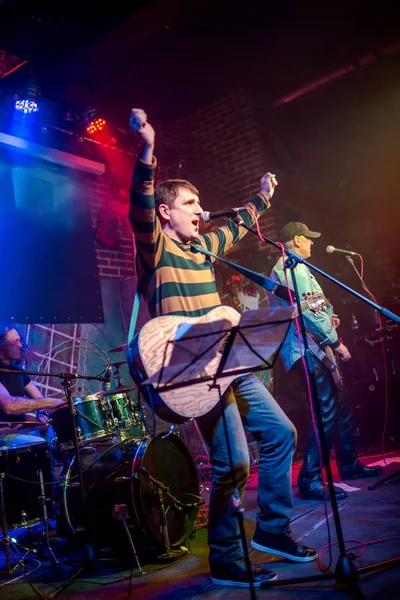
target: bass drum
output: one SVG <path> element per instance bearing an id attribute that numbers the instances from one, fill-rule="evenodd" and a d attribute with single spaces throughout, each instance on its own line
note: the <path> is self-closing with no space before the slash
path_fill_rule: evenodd
<path id="1" fill-rule="evenodd" d="M 96 442 L 95 447 L 83 449 L 81 454 L 82 472 L 87 502 L 89 534 L 98 549 L 110 548 L 125 556 L 129 545 L 128 536 L 118 515 L 123 504 L 127 507 L 127 523 L 131 537 L 138 553 L 143 552 L 159 555 L 166 552 L 166 541 L 170 548 L 177 548 L 185 542 L 193 530 L 197 518 L 199 499 L 199 486 L 196 468 L 188 448 L 176 435 L 162 432 L 152 437 L 121 440 L 113 444 L 109 442 Z M 75 534 L 81 530 L 84 524 L 81 494 L 77 474 L 75 455 L 62 473 L 62 509 L 70 533 Z M 165 514 L 168 536 L 163 528 L 164 522 L 163 509 Z"/>

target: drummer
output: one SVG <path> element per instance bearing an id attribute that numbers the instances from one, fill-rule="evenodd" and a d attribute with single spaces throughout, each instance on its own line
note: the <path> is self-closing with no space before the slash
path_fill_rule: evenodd
<path id="1" fill-rule="evenodd" d="M 14 326 L 0 321 L 0 369 L 9 369 L 18 370 L 22 374 L 15 374 L 0 372 L 0 445 L 10 446 L 40 441 L 49 441 L 52 435 L 47 416 L 42 410 L 59 407 L 64 404 L 64 400 L 52 398 L 44 398 L 40 391 L 19 364 L 23 350 L 23 344 L 20 336 Z M 23 425 L 27 422 L 26 413 L 36 412 L 36 423 Z M 5 423 L 23 423 L 20 427 L 7 428 Z"/>

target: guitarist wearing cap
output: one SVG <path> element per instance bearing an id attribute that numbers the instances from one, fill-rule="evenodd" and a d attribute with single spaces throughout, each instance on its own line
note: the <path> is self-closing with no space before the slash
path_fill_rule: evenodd
<path id="1" fill-rule="evenodd" d="M 333 308 L 326 299 L 325 307 L 316 311 L 310 310 L 302 311 L 310 344 L 311 356 L 327 445 L 330 451 L 335 441 L 336 459 L 339 472 L 342 479 L 352 479 L 358 477 L 370 477 L 378 474 L 382 467 L 365 467 L 358 459 L 355 453 L 351 407 L 343 392 L 341 379 L 336 370 L 326 367 L 326 357 L 346 362 L 352 358 L 346 346 L 339 340 L 336 330 L 340 322 L 337 315 L 333 314 Z M 305 499 L 324 500 L 324 493 L 318 448 L 314 430 L 309 435 L 305 446 L 303 462 L 298 477 L 299 494 Z M 321 234 L 310 230 L 305 224 L 298 222 L 288 222 L 280 232 L 280 240 L 286 248 L 306 260 L 310 258 L 314 239 L 320 238 Z M 302 353 L 294 324 L 292 324 L 280 352 L 286 371 L 293 368 L 304 381 L 304 372 L 301 357 Z M 323 291 L 314 275 L 305 264 L 299 263 L 296 267 L 296 280 L 300 297 L 305 298 L 316 295 L 323 297 Z M 270 277 L 284 285 L 286 280 L 281 256 L 273 268 Z M 336 499 L 343 499 L 348 495 L 339 488 L 335 488 Z M 288 273 L 289 286 L 293 289 L 290 271 Z M 329 493 L 327 489 L 325 496 L 329 501 Z M 272 302 L 277 303 L 276 299 L 271 298 Z"/>

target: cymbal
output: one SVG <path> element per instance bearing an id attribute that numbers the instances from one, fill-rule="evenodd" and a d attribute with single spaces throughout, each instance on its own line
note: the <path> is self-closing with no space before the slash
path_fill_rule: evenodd
<path id="1" fill-rule="evenodd" d="M 20 426 L 32 428 L 37 428 L 43 426 L 48 426 L 48 424 L 46 423 L 42 423 L 39 421 L 1 421 L 0 424 L 0 432 L 3 432 L 3 429 L 14 429 Z"/>
<path id="2" fill-rule="evenodd" d="M 110 363 L 110 366 L 117 368 L 121 366 L 121 365 L 128 364 L 127 361 L 118 361 L 120 362 L 116 362 Z"/>
<path id="3" fill-rule="evenodd" d="M 114 353 L 126 351 L 128 344 L 126 343 L 107 351 L 110 353 Z"/>
<path id="4" fill-rule="evenodd" d="M 101 391 L 97 393 L 98 396 L 102 396 L 106 397 L 121 393 L 125 393 L 129 390 L 137 389 L 137 385 L 134 385 L 130 386 L 124 386 L 118 387 L 108 391 Z"/>

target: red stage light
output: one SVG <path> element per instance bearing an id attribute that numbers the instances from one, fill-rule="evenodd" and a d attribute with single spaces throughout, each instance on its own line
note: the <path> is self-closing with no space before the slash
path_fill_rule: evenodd
<path id="1" fill-rule="evenodd" d="M 98 118 L 94 120 L 87 126 L 86 130 L 88 134 L 92 135 L 103 130 L 107 123 L 106 119 Z"/>

